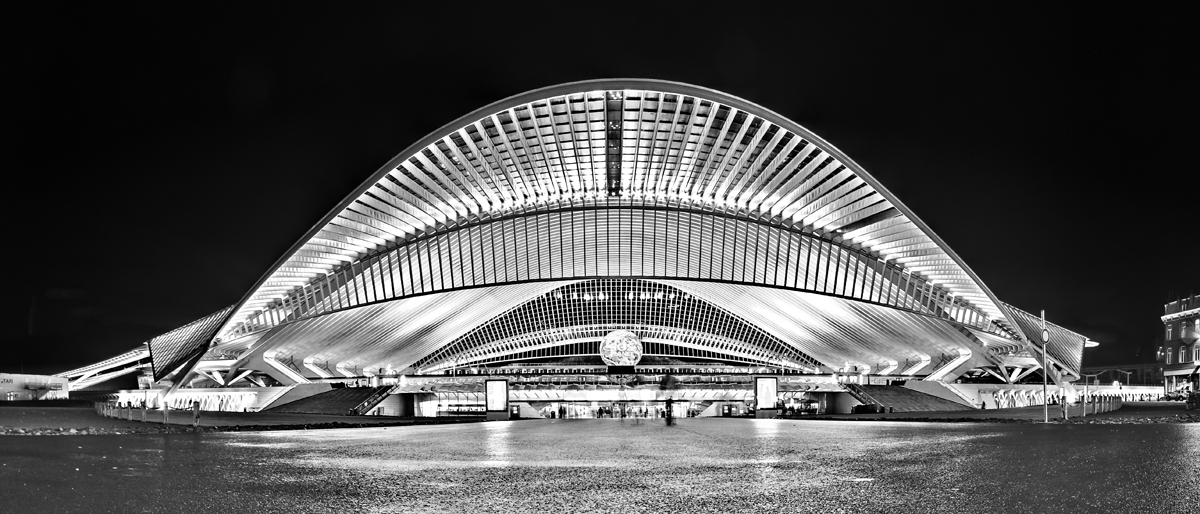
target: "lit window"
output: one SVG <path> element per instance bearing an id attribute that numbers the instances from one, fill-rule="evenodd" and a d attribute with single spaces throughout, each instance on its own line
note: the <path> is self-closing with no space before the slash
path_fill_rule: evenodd
<path id="1" fill-rule="evenodd" d="M 1171 364 L 1171 363 L 1173 352 L 1169 350 L 1165 353 L 1165 364 Z"/>
<path id="2" fill-rule="evenodd" d="M 1200 344 L 1194 344 L 1193 347 L 1193 361 L 1200 361 Z"/>
<path id="3" fill-rule="evenodd" d="M 1186 361 L 1187 361 L 1186 352 L 1186 348 L 1182 347 L 1180 347 L 1180 355 L 1179 362 L 1182 363 Z"/>
<path id="4" fill-rule="evenodd" d="M 1166 340 L 1171 340 L 1173 335 L 1173 326 L 1169 324 L 1166 327 Z"/>

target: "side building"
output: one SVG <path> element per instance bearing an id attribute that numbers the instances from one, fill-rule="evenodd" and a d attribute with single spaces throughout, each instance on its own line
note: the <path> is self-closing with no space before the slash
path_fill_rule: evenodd
<path id="1" fill-rule="evenodd" d="M 9 401 L 68 399 L 68 379 L 64 377 L 39 375 L 0 373 L 0 400 Z"/>
<path id="2" fill-rule="evenodd" d="M 1164 304 L 1164 314 L 1161 318 L 1164 325 L 1164 343 L 1158 352 L 1158 360 L 1163 368 L 1163 383 L 1167 393 L 1189 390 L 1194 391 L 1199 387 L 1197 370 L 1200 366 L 1200 347 L 1197 343 L 1199 332 L 1197 325 L 1200 321 L 1200 294 Z"/>

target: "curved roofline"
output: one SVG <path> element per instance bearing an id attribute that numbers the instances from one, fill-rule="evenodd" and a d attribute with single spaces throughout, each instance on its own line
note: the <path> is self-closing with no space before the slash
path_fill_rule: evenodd
<path id="1" fill-rule="evenodd" d="M 1006 317 L 1011 319 L 1011 315 L 997 297 L 951 248 L 902 202 L 861 166 L 832 144 L 795 122 L 769 109 L 744 99 L 713 89 L 680 82 L 652 79 L 618 78 L 578 81 L 544 87 L 511 96 L 478 108 L 443 125 L 410 145 L 380 167 L 323 216 L 264 273 L 235 305 L 233 312 L 238 312 L 282 265 L 334 218 L 387 174 L 420 150 L 465 126 L 494 113 L 547 98 L 599 90 L 647 90 L 686 95 L 717 102 L 752 113 L 806 138 L 824 149 L 850 169 L 877 191 L 945 252 L 971 278 Z M 1014 323 L 1010 323 L 1026 342 L 1030 339 Z M 228 327 L 224 325 L 218 333 L 223 333 Z"/>

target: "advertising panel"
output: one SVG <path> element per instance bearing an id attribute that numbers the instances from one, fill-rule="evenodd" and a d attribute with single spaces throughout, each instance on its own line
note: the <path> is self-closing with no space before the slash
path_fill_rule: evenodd
<path id="1" fill-rule="evenodd" d="M 775 408 L 777 397 L 777 390 L 778 378 L 774 377 L 756 377 L 755 382 L 755 398 L 759 409 L 770 409 Z"/>
<path id="2" fill-rule="evenodd" d="M 486 409 L 490 412 L 507 412 L 508 406 L 508 382 L 505 380 L 487 380 L 485 384 Z"/>

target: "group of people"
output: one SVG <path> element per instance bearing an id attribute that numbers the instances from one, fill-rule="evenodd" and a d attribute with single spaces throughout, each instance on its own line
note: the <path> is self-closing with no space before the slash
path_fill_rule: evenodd
<path id="1" fill-rule="evenodd" d="M 542 411 L 545 416 L 549 418 L 567 419 L 590 418 L 618 418 L 667 419 L 669 423 L 675 418 L 675 400 L 667 400 L 664 404 L 654 404 L 650 405 L 628 404 L 623 407 L 616 405 L 608 405 L 592 406 L 559 404 L 558 409 L 548 408 Z"/>

